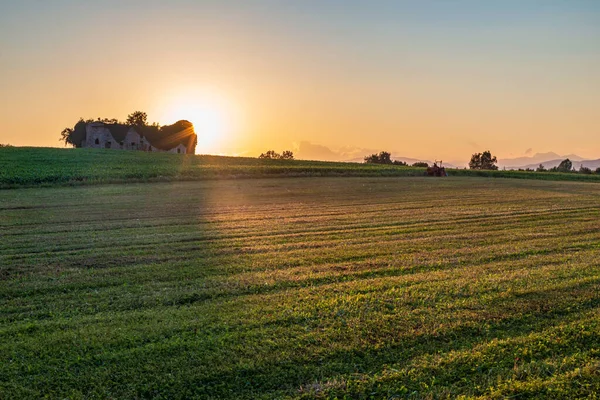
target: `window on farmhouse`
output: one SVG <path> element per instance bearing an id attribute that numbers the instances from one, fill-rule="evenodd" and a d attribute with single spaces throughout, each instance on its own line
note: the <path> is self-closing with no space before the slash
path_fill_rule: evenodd
<path id="1" fill-rule="evenodd" d="M 97 145 L 101 144 L 99 142 L 99 140 L 97 137 L 95 140 L 95 144 Z"/>
<path id="2" fill-rule="evenodd" d="M 177 149 L 177 152 L 180 153 L 181 153 L 181 149 Z"/>

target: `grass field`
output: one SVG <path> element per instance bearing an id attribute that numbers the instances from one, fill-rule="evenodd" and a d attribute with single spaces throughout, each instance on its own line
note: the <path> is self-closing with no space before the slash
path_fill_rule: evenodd
<path id="1" fill-rule="evenodd" d="M 440 179 L 406 178 L 309 178 L 222 180 L 0 190 L 0 398 L 213 398 L 217 399 L 330 398 L 388 399 L 393 398 L 594 398 L 600 389 L 600 185 L 591 183 L 453 177 Z"/>
<path id="2" fill-rule="evenodd" d="M 98 149 L 75 149 L 11 147 L 0 149 L 0 188 L 81 185 L 132 182 L 153 182 L 202 180 L 230 178 L 301 177 L 346 177 L 350 176 L 363 177 L 381 176 L 386 177 L 421 176 L 425 175 L 425 168 L 419 168 L 388 165 L 314 161 L 264 160 L 246 157 L 193 156 Z M 519 171 L 478 171 L 459 169 L 448 169 L 450 176 L 477 176 L 505 178 L 582 181 L 593 181 L 600 182 L 600 174 L 553 173 L 547 172 L 543 173 Z"/>

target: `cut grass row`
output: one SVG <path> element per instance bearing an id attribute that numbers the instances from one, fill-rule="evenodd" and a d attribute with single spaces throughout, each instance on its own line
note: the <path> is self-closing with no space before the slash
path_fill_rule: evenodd
<path id="1" fill-rule="evenodd" d="M 99 398 L 427 398 L 586 397 L 600 391 L 600 291 L 600 186 L 588 183 L 460 178 L 433 180 L 424 178 L 387 178 L 230 180 L 12 190 L 0 192 L 0 358 L 0 392 L 8 398 L 72 397 Z"/>
<path id="2" fill-rule="evenodd" d="M 131 182 L 204 180 L 230 178 L 301 177 L 341 176 L 382 177 L 420 176 L 425 174 L 424 168 L 352 163 L 287 160 L 265 160 L 243 157 L 225 157 L 201 155 L 197 156 L 93 149 L 23 148 L 0 148 L 0 189 L 37 186 L 78 185 Z M 452 176 L 477 176 L 526 179 L 561 180 L 600 181 L 600 175 L 590 175 L 570 173 L 544 173 L 517 171 L 479 171 L 451 169 L 447 172 Z"/>

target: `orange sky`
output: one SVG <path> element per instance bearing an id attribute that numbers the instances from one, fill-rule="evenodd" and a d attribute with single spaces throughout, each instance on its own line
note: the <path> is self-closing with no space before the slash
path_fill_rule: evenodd
<path id="1" fill-rule="evenodd" d="M 58 135 L 64 127 L 73 126 L 79 117 L 115 117 L 123 120 L 133 110 L 147 111 L 150 120 L 166 124 L 185 117 L 195 124 L 199 138 L 198 153 L 257 155 L 268 149 L 302 151 L 301 143 L 326 146 L 335 151 L 343 147 L 346 153 L 385 149 L 399 156 L 427 159 L 467 160 L 472 153 L 489 149 L 499 157 L 522 156 L 528 148 L 535 152 L 575 153 L 588 158 L 600 158 L 600 5 L 593 1 L 549 2 L 519 1 L 493 2 L 457 1 L 452 4 L 437 1 L 409 2 L 307 1 L 303 2 L 243 1 L 107 1 L 103 2 L 59 0 L 44 2 L 25 0 L 4 6 L 0 16 L 0 143 L 28 146 L 60 146 Z M 313 158 L 308 146 L 302 156 Z"/>

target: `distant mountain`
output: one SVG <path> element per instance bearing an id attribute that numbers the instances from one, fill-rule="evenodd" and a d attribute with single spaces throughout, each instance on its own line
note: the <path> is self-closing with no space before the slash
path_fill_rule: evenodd
<path id="1" fill-rule="evenodd" d="M 568 155 L 563 156 L 563 159 L 569 158 L 571 161 L 582 161 L 586 159 L 574 154 L 570 154 Z"/>
<path id="2" fill-rule="evenodd" d="M 557 159 L 546 161 L 541 163 L 546 169 L 557 167 L 564 159 L 569 158 L 572 162 L 573 168 L 578 170 L 582 165 L 593 170 L 594 170 L 600 167 L 600 159 L 594 160 L 583 160 L 575 161 L 569 157 L 565 157 Z M 540 163 L 530 164 L 517 167 L 523 169 L 537 169 Z"/>
<path id="3" fill-rule="evenodd" d="M 574 162 L 585 160 L 578 155 L 572 154 L 562 156 L 553 152 L 548 152 L 546 153 L 537 153 L 530 157 L 524 157 L 501 159 L 498 160 L 498 164 L 499 168 L 513 169 L 526 168 L 531 168 L 531 165 L 535 165 L 536 168 L 541 164 L 548 168 L 555 166 L 549 164 L 557 161 L 556 166 L 563 160 L 567 158 Z"/>

